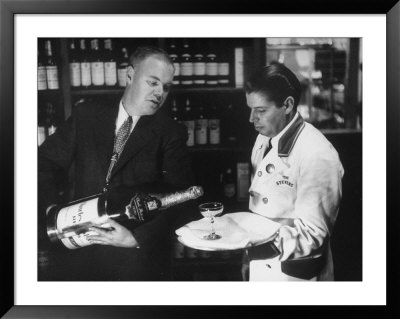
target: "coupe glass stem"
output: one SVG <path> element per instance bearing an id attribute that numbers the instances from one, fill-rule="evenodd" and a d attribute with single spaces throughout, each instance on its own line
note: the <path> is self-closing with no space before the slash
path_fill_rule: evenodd
<path id="1" fill-rule="evenodd" d="M 211 217 L 211 232 L 210 236 L 211 238 L 215 237 L 214 221 L 214 217 L 212 215 Z"/>

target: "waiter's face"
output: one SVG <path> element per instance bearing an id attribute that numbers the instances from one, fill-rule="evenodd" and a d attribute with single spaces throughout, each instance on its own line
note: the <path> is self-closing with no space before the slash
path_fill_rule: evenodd
<path id="1" fill-rule="evenodd" d="M 261 134 L 271 138 L 277 135 L 286 126 L 287 122 L 287 115 L 289 110 L 285 107 L 277 107 L 276 103 L 268 99 L 268 97 L 260 93 L 254 92 L 252 93 L 246 94 L 247 105 L 248 105 L 251 111 L 249 121 L 254 124 L 255 129 Z"/>
<path id="2" fill-rule="evenodd" d="M 174 73 L 173 66 L 165 61 L 161 58 L 156 56 L 151 56 L 142 61 L 134 70 L 130 65 L 128 72 L 128 81 L 130 96 L 130 100 L 136 115 L 152 115 L 162 106 L 167 96 L 172 83 L 173 75 Z"/>

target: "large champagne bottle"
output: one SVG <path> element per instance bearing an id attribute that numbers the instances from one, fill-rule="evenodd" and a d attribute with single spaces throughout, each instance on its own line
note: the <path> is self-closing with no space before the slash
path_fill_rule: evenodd
<path id="1" fill-rule="evenodd" d="M 49 207 L 47 214 L 47 233 L 52 243 L 60 243 L 70 249 L 75 249 L 87 246 L 91 244 L 86 237 L 95 233 L 88 229 L 93 225 L 105 228 L 110 226 L 107 222 L 109 218 L 119 222 L 130 220 L 140 223 L 146 222 L 150 218 L 156 213 L 170 207 L 199 197 L 203 195 L 203 190 L 201 186 L 193 186 L 188 189 L 167 194 L 149 194 L 137 191 L 131 188 L 123 187 L 111 189 L 106 192 L 74 201 L 64 205 Z"/>

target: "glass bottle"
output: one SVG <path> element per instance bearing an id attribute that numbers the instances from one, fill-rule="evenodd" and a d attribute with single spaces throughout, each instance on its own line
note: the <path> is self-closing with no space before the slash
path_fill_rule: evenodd
<path id="1" fill-rule="evenodd" d="M 183 118 L 183 122 L 184 124 L 187 128 L 188 136 L 187 143 L 186 143 L 188 147 L 190 147 L 194 146 L 195 142 L 195 136 L 194 131 L 195 127 L 195 123 L 192 110 L 190 103 L 190 100 L 187 98 L 186 100 Z"/>
<path id="2" fill-rule="evenodd" d="M 58 68 L 55 59 L 53 55 L 52 44 L 50 40 L 46 40 L 45 43 L 45 49 L 46 59 L 45 66 L 46 68 L 47 86 L 49 90 L 55 90 L 59 89 Z"/>
<path id="3" fill-rule="evenodd" d="M 206 75 L 206 64 L 201 44 L 200 39 L 197 39 L 195 47 L 194 56 L 194 62 L 193 81 L 195 86 L 204 86 L 206 81 L 205 79 Z"/>
<path id="4" fill-rule="evenodd" d="M 109 218 L 119 222 L 130 220 L 140 223 L 146 222 L 157 213 L 170 207 L 199 197 L 203 195 L 203 190 L 201 186 L 192 186 L 185 190 L 175 192 L 167 194 L 149 194 L 137 191 L 137 189 L 130 187 L 120 187 L 108 190 L 107 192 L 95 195 L 74 201 L 64 205 L 56 205 L 49 208 L 47 215 L 47 233 L 51 242 L 56 243 L 60 243 L 70 249 L 75 249 L 91 245 L 86 237 L 94 233 L 88 228 L 95 226 L 110 229 Z"/>
<path id="5" fill-rule="evenodd" d="M 225 42 L 220 41 L 219 47 L 218 58 L 218 86 L 229 86 L 230 84 L 230 71 L 229 54 L 229 50 L 228 52 L 229 46 L 223 44 Z"/>
<path id="6" fill-rule="evenodd" d="M 178 86 L 180 83 L 180 58 L 177 47 L 176 42 L 173 38 L 169 42 L 168 48 L 167 50 L 168 54 L 172 61 L 175 69 L 174 73 L 173 84 L 174 85 Z"/>
<path id="7" fill-rule="evenodd" d="M 171 117 L 176 121 L 179 123 L 181 122 L 181 118 L 179 113 L 179 109 L 178 109 L 176 100 L 175 97 L 172 101 L 171 113 Z"/>
<path id="8" fill-rule="evenodd" d="M 209 86 L 217 86 L 218 84 L 218 67 L 217 56 L 215 48 L 214 42 L 210 40 L 209 42 L 208 51 L 206 57 L 206 85 Z"/>
<path id="9" fill-rule="evenodd" d="M 205 115 L 204 108 L 201 104 L 198 109 L 198 114 L 196 118 L 195 125 L 195 140 L 196 144 L 200 145 L 204 145 L 207 144 L 207 139 L 208 135 L 207 133 L 208 127 L 208 120 Z"/>
<path id="10" fill-rule="evenodd" d="M 38 50 L 38 57 L 37 76 L 37 89 L 40 90 L 46 90 L 47 88 L 47 82 L 46 69 L 45 62 L 41 53 L 40 52 L 39 47 Z"/>
<path id="11" fill-rule="evenodd" d="M 91 67 L 89 53 L 87 49 L 86 48 L 86 43 L 85 39 L 80 39 L 80 59 L 81 79 L 81 85 L 86 88 L 91 86 L 92 82 L 91 75 Z"/>
<path id="12" fill-rule="evenodd" d="M 215 104 L 211 107 L 211 111 L 209 119 L 209 136 L 210 144 L 214 145 L 219 144 L 220 144 L 220 120 L 218 114 L 216 105 Z"/>
<path id="13" fill-rule="evenodd" d="M 81 67 L 80 63 L 79 54 L 76 48 L 75 44 L 75 40 L 72 39 L 70 42 L 69 55 L 69 65 L 70 79 L 70 83 L 71 87 L 77 87 L 81 86 Z"/>
<path id="14" fill-rule="evenodd" d="M 91 72 L 92 84 L 95 86 L 102 86 L 105 84 L 104 67 L 104 58 L 100 49 L 99 44 L 99 40 L 97 39 L 92 39 L 91 42 Z"/>
<path id="15" fill-rule="evenodd" d="M 187 87 L 193 85 L 193 62 L 190 45 L 187 39 L 186 38 L 183 42 L 183 48 L 181 56 L 180 72 L 181 78 L 181 84 L 183 87 Z"/>
<path id="16" fill-rule="evenodd" d="M 127 69 L 129 65 L 129 59 L 127 47 L 126 49 L 125 47 L 121 49 L 121 57 L 119 62 L 118 65 L 117 74 L 118 72 L 118 85 L 121 87 L 126 87 L 127 84 L 126 79 L 127 73 Z"/>
<path id="17" fill-rule="evenodd" d="M 117 66 L 115 54 L 113 48 L 112 40 L 110 39 L 105 39 L 104 42 L 104 63 L 105 85 L 108 86 L 115 86 L 117 83 Z"/>

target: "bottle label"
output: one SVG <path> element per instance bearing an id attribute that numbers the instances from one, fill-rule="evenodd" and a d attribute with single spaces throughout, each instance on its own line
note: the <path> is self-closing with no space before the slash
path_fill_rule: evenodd
<path id="1" fill-rule="evenodd" d="M 193 74 L 193 63 L 191 62 L 182 62 L 180 68 L 180 74 L 183 76 L 192 76 Z"/>
<path id="2" fill-rule="evenodd" d="M 38 72 L 37 76 L 38 76 L 37 82 L 38 80 L 38 90 L 45 90 L 47 89 L 47 85 L 46 68 L 43 66 L 39 66 L 38 68 Z"/>
<path id="3" fill-rule="evenodd" d="M 244 68 L 243 64 L 244 54 L 243 48 L 235 48 L 235 86 L 238 87 L 243 87 L 244 83 Z"/>
<path id="4" fill-rule="evenodd" d="M 105 84 L 108 86 L 115 86 L 117 82 L 117 75 L 116 70 L 117 70 L 116 66 L 116 62 L 106 62 L 104 63 L 105 73 Z"/>
<path id="5" fill-rule="evenodd" d="M 98 214 L 98 197 L 93 199 L 62 208 L 58 213 L 56 223 L 57 229 L 62 235 L 61 241 L 67 248 L 74 249 L 92 244 L 85 238 L 91 234 L 96 234 L 87 228 L 94 224 L 101 225 L 105 223 Z"/>
<path id="6" fill-rule="evenodd" d="M 52 90 L 57 89 L 59 89 L 58 75 L 58 71 L 57 66 L 46 66 L 46 72 L 48 89 Z"/>
<path id="7" fill-rule="evenodd" d="M 126 78 L 127 72 L 127 68 L 120 68 L 122 69 L 118 69 L 118 85 L 121 87 L 126 87 L 127 83 Z"/>
<path id="8" fill-rule="evenodd" d="M 184 123 L 187 128 L 188 133 L 187 146 L 194 146 L 194 130 L 195 126 L 194 121 L 184 121 Z"/>
<path id="9" fill-rule="evenodd" d="M 229 76 L 229 63 L 225 62 L 220 62 L 222 63 L 218 63 L 218 75 L 221 76 Z"/>
<path id="10" fill-rule="evenodd" d="M 180 74 L 180 63 L 175 62 L 173 63 L 175 71 L 174 72 L 174 76 L 179 76 Z"/>
<path id="11" fill-rule="evenodd" d="M 196 121 L 196 131 L 195 129 L 196 144 L 198 144 L 203 145 L 207 143 L 207 134 L 208 120 L 206 119 L 199 119 L 197 120 Z"/>
<path id="12" fill-rule="evenodd" d="M 99 217 L 98 212 L 98 197 L 93 199 L 92 199 L 62 208 L 59 212 L 57 216 L 57 229 L 61 231 L 66 228 L 77 225 L 89 222 L 95 220 Z"/>
<path id="13" fill-rule="evenodd" d="M 215 62 L 210 62 L 206 63 L 206 74 L 209 76 L 217 76 L 218 74 L 218 64 Z"/>
<path id="14" fill-rule="evenodd" d="M 220 120 L 218 119 L 210 119 L 209 121 L 210 139 L 210 144 L 219 144 L 220 142 Z"/>
<path id="15" fill-rule="evenodd" d="M 70 76 L 70 82 L 71 86 L 76 87 L 80 86 L 81 84 L 81 76 L 80 63 L 71 63 L 69 64 Z"/>
<path id="16" fill-rule="evenodd" d="M 204 76 L 206 73 L 206 63 L 204 62 L 195 62 L 194 65 L 194 75 L 199 76 Z"/>
<path id="17" fill-rule="evenodd" d="M 91 67 L 89 62 L 85 62 L 81 63 L 81 80 L 82 86 L 90 86 L 91 84 Z"/>
<path id="18" fill-rule="evenodd" d="M 91 65 L 91 71 L 92 81 L 93 85 L 97 85 L 99 86 L 104 85 L 104 63 L 102 62 L 92 62 Z"/>

